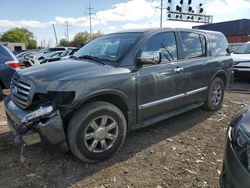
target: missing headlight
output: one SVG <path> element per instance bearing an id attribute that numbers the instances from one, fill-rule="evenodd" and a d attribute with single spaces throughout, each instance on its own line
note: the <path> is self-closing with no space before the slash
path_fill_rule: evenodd
<path id="1" fill-rule="evenodd" d="M 40 107 L 39 109 L 29 113 L 30 114 L 26 114 L 22 119 L 21 122 L 23 123 L 27 123 L 38 118 L 40 118 L 48 115 L 53 111 L 53 107 L 51 106 L 47 106 L 49 107 Z"/>
<path id="2" fill-rule="evenodd" d="M 62 105 L 67 105 L 72 103 L 75 97 L 75 92 L 69 91 L 67 92 L 48 92 L 48 94 L 53 102 L 57 105 L 64 106 Z"/>

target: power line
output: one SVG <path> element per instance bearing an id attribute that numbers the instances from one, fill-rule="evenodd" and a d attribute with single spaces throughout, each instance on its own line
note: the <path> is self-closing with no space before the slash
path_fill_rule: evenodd
<path id="1" fill-rule="evenodd" d="M 95 15 L 94 8 L 92 8 L 90 2 L 88 8 L 86 8 L 87 12 L 85 12 L 85 15 L 87 15 L 89 19 L 89 27 L 90 39 L 92 35 L 92 19 L 93 19 L 92 15 Z"/>

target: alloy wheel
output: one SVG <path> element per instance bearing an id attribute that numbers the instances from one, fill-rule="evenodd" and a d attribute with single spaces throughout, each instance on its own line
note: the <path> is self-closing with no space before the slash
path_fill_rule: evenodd
<path id="1" fill-rule="evenodd" d="M 212 102 L 215 106 L 219 104 L 221 101 L 223 93 L 221 92 L 223 91 L 222 86 L 218 83 L 216 84 L 215 85 L 213 89 L 212 96 Z"/>
<path id="2" fill-rule="evenodd" d="M 103 115 L 91 121 L 88 125 L 85 132 L 84 137 L 84 142 L 87 148 L 90 152 L 97 153 L 103 152 L 111 148 L 115 142 L 118 136 L 118 125 L 116 121 L 111 117 L 106 115 Z"/>

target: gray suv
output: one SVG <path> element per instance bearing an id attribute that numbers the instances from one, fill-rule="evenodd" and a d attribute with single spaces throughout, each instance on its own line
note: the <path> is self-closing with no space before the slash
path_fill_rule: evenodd
<path id="1" fill-rule="evenodd" d="M 164 29 L 135 30 L 110 34 L 101 37 L 89 43 L 83 47 L 70 59 L 21 70 L 14 75 L 11 87 L 11 94 L 5 99 L 4 103 L 9 125 L 15 134 L 16 140 L 20 140 L 30 145 L 43 141 L 56 145 L 68 146 L 74 155 L 83 161 L 90 162 L 97 162 L 107 159 L 117 151 L 122 146 L 128 132 L 135 129 L 144 127 L 195 108 L 203 106 L 210 110 L 218 110 L 222 105 L 225 89 L 231 80 L 232 66 L 232 60 L 229 54 L 228 44 L 224 35 L 218 32 L 211 32 L 199 30 L 175 29 Z"/>

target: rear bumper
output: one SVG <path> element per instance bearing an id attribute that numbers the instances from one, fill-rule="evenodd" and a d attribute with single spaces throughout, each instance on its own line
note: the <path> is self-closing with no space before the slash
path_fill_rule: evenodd
<path id="1" fill-rule="evenodd" d="M 231 144 L 230 140 L 228 140 L 227 143 L 225 151 L 224 161 L 222 170 L 220 178 L 220 184 L 221 188 L 229 188 L 227 187 L 234 188 L 249 188 L 250 186 L 250 174 L 243 165 L 241 161 L 240 161 Z"/>
<path id="2" fill-rule="evenodd" d="M 28 114 L 32 112 L 30 111 L 24 111 L 14 104 L 10 97 L 11 96 L 9 96 L 5 98 L 4 102 L 4 106 L 7 116 L 7 121 L 9 126 L 16 138 L 20 138 L 25 144 L 30 145 L 37 143 L 43 140 L 44 141 L 49 143 L 50 144 L 61 144 L 65 142 L 65 135 L 61 116 L 59 111 L 57 110 L 52 111 L 51 113 L 45 116 L 39 117 L 36 118 L 25 123 L 22 122 L 23 117 Z"/>

